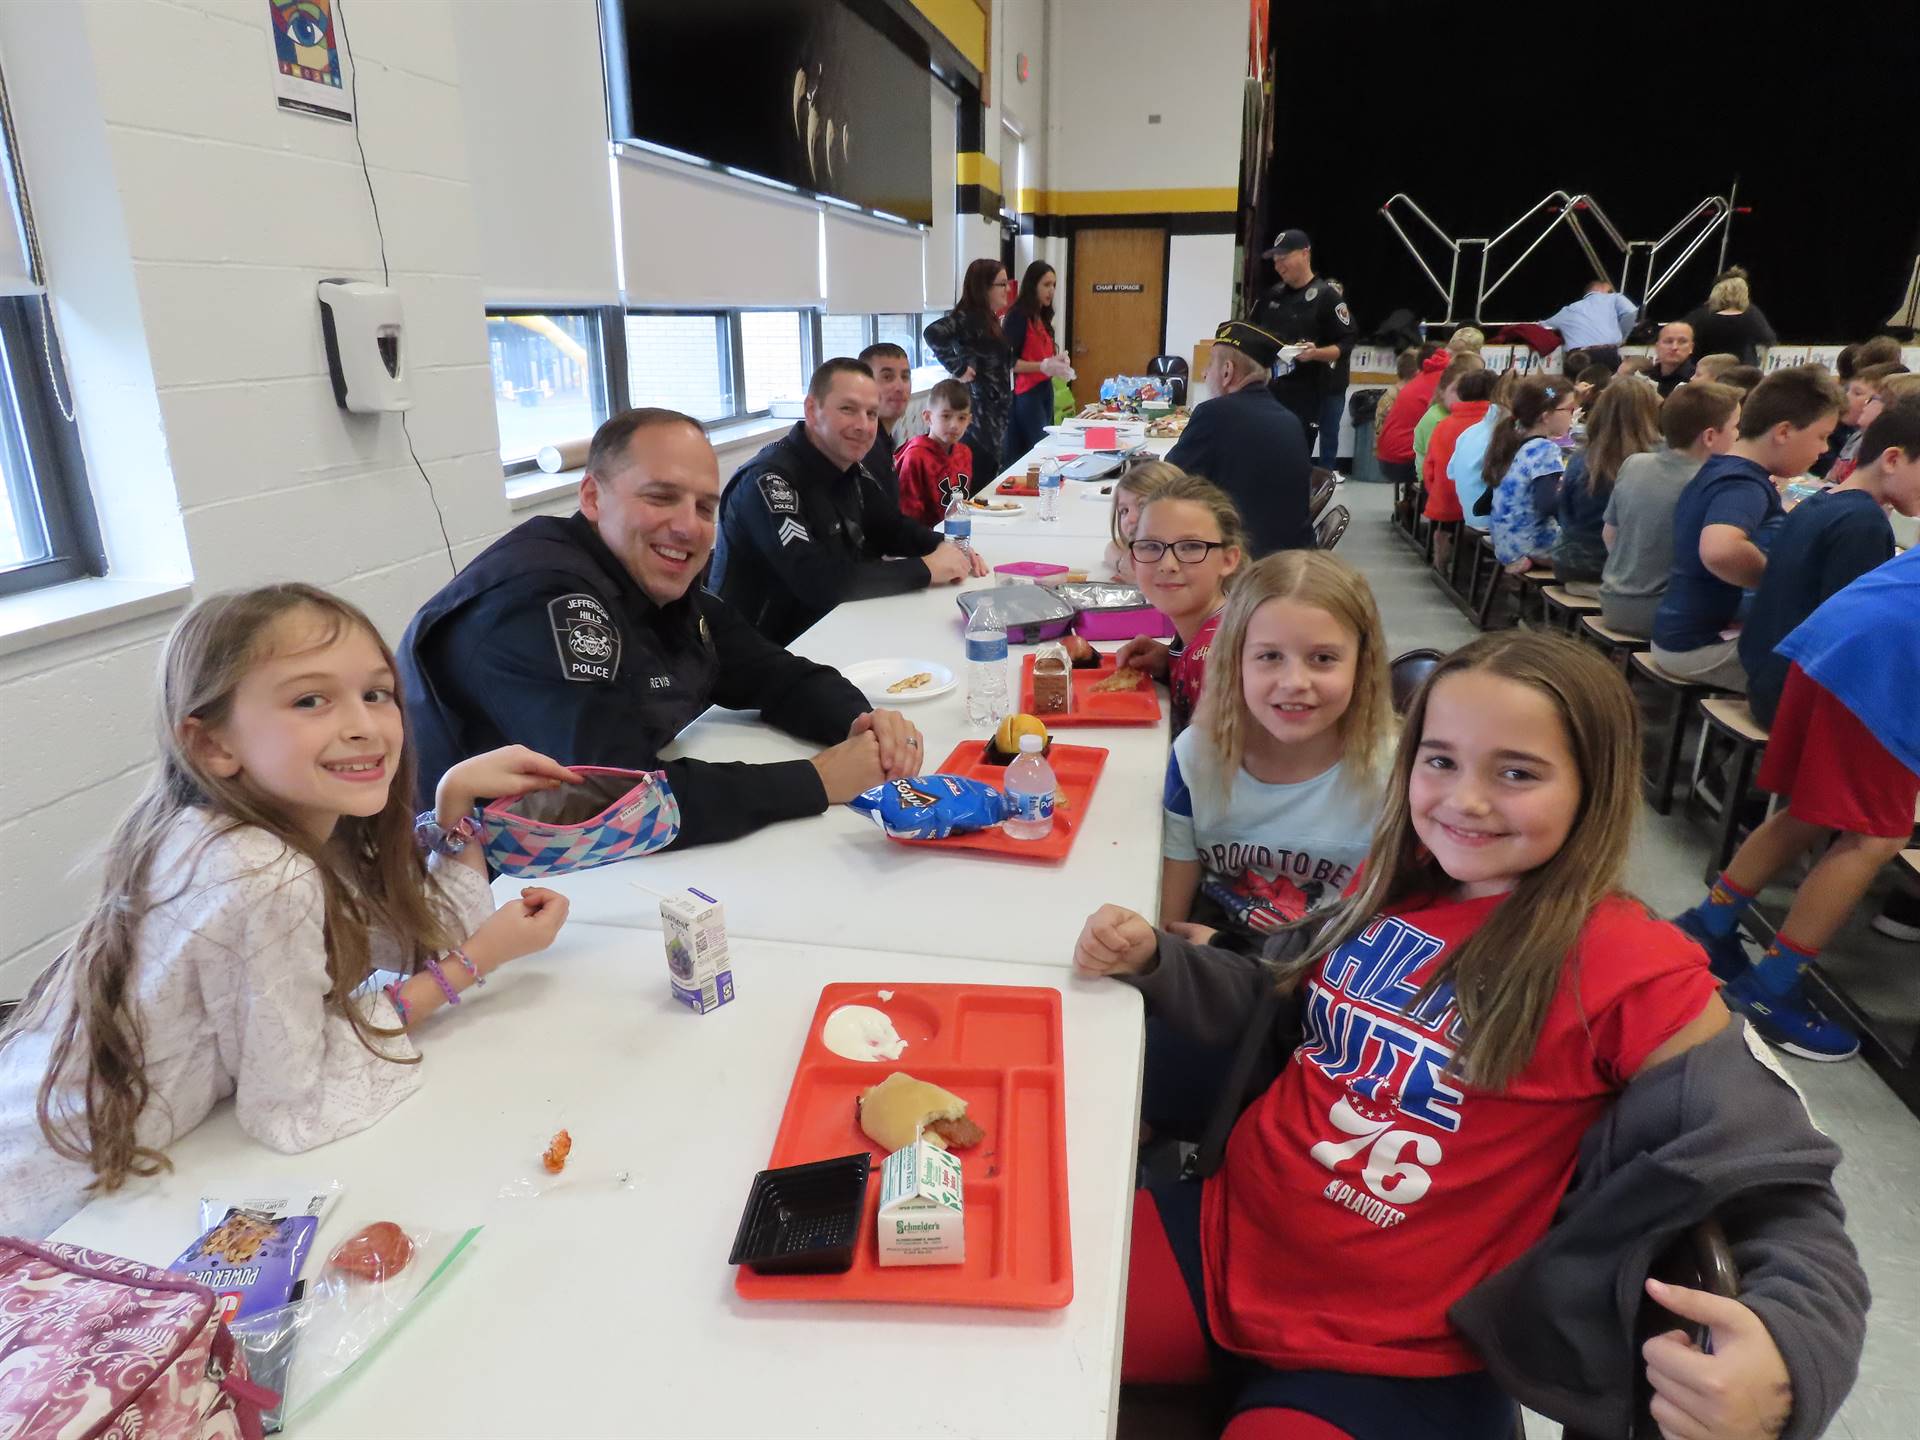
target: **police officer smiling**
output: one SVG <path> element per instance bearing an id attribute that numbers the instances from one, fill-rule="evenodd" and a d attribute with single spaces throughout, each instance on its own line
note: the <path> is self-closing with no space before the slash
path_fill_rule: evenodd
<path id="1" fill-rule="evenodd" d="M 843 357 L 827 360 L 812 375 L 802 420 L 737 471 L 723 499 L 710 586 L 769 640 L 785 645 L 844 601 L 904 593 L 987 573 L 986 564 L 900 512 L 897 500 L 863 465 L 877 433 L 880 395 L 870 367 L 860 360 Z"/>
<path id="2" fill-rule="evenodd" d="M 1275 374 L 1269 389 L 1300 420 L 1311 449 L 1327 396 L 1346 391 L 1347 363 L 1356 335 L 1350 311 L 1338 286 L 1315 273 L 1309 236 L 1299 229 L 1285 229 L 1262 254 L 1271 260 L 1279 280 L 1257 303 L 1247 320 L 1286 344 L 1306 343 L 1308 348 L 1296 356 L 1290 369 Z"/>
<path id="3" fill-rule="evenodd" d="M 399 652 L 410 729 L 419 745 L 423 774 L 439 775 L 460 759 L 506 744 L 522 744 L 567 763 L 664 771 L 681 808 L 680 846 L 735 838 L 771 822 L 820 812 L 888 779 L 922 770 L 920 732 L 898 712 L 872 709 L 862 694 L 834 670 L 794 656 L 760 636 L 726 603 L 697 584 L 713 547 L 720 494 L 717 461 L 702 428 L 688 416 L 659 408 L 622 412 L 602 425 L 592 442 L 576 515 L 534 517 L 500 538 L 425 604 L 406 629 Z M 711 705 L 759 711 L 768 724 L 827 747 L 810 759 L 768 764 L 723 764 L 658 757 L 684 726 Z"/>

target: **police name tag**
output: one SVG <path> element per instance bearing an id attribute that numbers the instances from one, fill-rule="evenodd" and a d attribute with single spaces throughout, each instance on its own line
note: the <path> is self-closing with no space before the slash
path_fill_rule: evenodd
<path id="1" fill-rule="evenodd" d="M 557 597 L 549 602 L 548 608 L 564 679 L 581 683 L 610 683 L 617 677 L 621 647 L 621 634 L 603 603 L 592 595 L 574 593 Z"/>

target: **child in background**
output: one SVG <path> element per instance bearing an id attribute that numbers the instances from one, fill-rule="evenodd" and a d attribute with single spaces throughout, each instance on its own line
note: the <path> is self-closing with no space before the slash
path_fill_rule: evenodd
<path id="1" fill-rule="evenodd" d="M 1430 435 L 1422 478 L 1426 494 L 1424 517 L 1439 524 L 1462 519 L 1462 509 L 1448 469 L 1461 435 L 1482 421 L 1492 406 L 1492 396 L 1501 377 L 1483 366 L 1464 372 L 1447 387 L 1451 392 L 1446 415 Z"/>
<path id="2" fill-rule="evenodd" d="M 1478 354 L 1468 353 L 1454 357 L 1442 373 L 1431 404 L 1415 426 L 1413 437 L 1415 477 L 1423 486 L 1427 480 L 1427 459 L 1433 435 L 1459 398 L 1459 382 L 1467 374 L 1484 369 L 1484 362 Z"/>
<path id="3" fill-rule="evenodd" d="M 1384 633 L 1373 595 L 1360 573 L 1325 551 L 1287 550 L 1266 557 L 1238 577 L 1207 660 L 1206 702 L 1174 744 L 1166 773 L 1161 926 L 1193 921 L 1247 935 L 1266 933 L 1338 898 L 1358 871 L 1380 806 L 1383 769 L 1393 720 Z"/>
<path id="4" fill-rule="evenodd" d="M 1658 404 L 1662 447 L 1624 460 L 1607 502 L 1602 531 L 1607 553 L 1599 594 L 1604 625 L 1632 636 L 1648 637 L 1673 568 L 1673 516 L 1681 493 L 1709 457 L 1727 452 L 1736 439 L 1741 397 L 1728 387 L 1693 381 Z"/>
<path id="5" fill-rule="evenodd" d="M 1157 458 L 1133 461 L 1114 483 L 1112 511 L 1110 517 L 1110 541 L 1104 553 L 1105 563 L 1117 579 L 1131 583 L 1135 578 L 1132 558 L 1128 548 L 1136 534 L 1141 504 L 1147 494 L 1157 486 L 1171 480 L 1184 477 L 1184 472 L 1177 467 Z"/>
<path id="6" fill-rule="evenodd" d="M 1726 372 L 1741 365 L 1739 357 L 1733 353 L 1720 352 L 1700 357 L 1695 361 L 1694 375 L 1689 383 L 1701 382 L 1720 383 Z"/>
<path id="7" fill-rule="evenodd" d="M 1456 357 L 1437 344 L 1429 343 L 1416 350 L 1417 372 L 1399 387 L 1390 411 L 1376 433 L 1376 454 L 1385 477 L 1405 490 L 1410 489 L 1419 476 L 1415 465 L 1414 434 L 1416 427 L 1432 403 L 1443 375 Z"/>
<path id="8" fill-rule="evenodd" d="M 1559 532 L 1551 555 L 1558 582 L 1576 594 L 1596 596 L 1608 553 L 1602 532 L 1610 495 L 1623 463 L 1631 456 L 1653 450 L 1660 440 L 1659 421 L 1661 400 L 1648 386 L 1624 385 L 1603 389 L 1588 414 L 1586 443 L 1568 462 L 1559 503 Z"/>
<path id="9" fill-rule="evenodd" d="M 1449 337 L 1445 347 L 1456 355 L 1470 353 L 1479 356 L 1483 350 L 1485 337 L 1481 330 L 1472 326 L 1461 326 Z"/>
<path id="10" fill-rule="evenodd" d="M 1722 370 L 1717 383 L 1734 390 L 1742 400 L 1764 379 L 1764 373 L 1757 366 L 1745 365 L 1736 365 Z"/>
<path id="11" fill-rule="evenodd" d="M 1558 530 L 1555 518 L 1561 477 L 1566 465 L 1566 453 L 1557 442 L 1570 430 L 1577 405 L 1571 384 L 1562 377 L 1524 376 L 1512 391 L 1510 415 L 1492 433 L 1483 463 L 1483 479 L 1493 490 L 1490 533 L 1496 557 L 1512 575 L 1549 561 Z"/>
<path id="12" fill-rule="evenodd" d="M 44 975 L 0 1041 L 0 1233 L 41 1236 L 60 1225 L 88 1198 L 169 1168 L 165 1151 L 230 1095 L 243 1131 L 278 1152 L 299 1152 L 369 1127 L 422 1084 L 409 1030 L 504 963 L 547 947 L 568 913 L 564 896 L 532 886 L 496 912 L 471 816 L 477 800 L 552 788 L 579 778 L 552 760 L 515 746 L 463 761 L 440 780 L 428 861 L 415 846 L 413 754 L 405 736 L 393 656 L 364 615 L 346 602 L 302 584 L 214 596 L 192 607 L 166 642 L 158 710 L 161 751 L 155 774 L 108 844 L 103 891 L 68 952 Z M 367 983 L 383 968 L 405 976 L 383 987 Z"/>
<path id="13" fill-rule="evenodd" d="M 1639 713 L 1621 677 L 1595 651 L 1559 635 L 1520 631 L 1482 637 L 1445 659 L 1412 701 L 1370 854 L 1352 896 L 1308 924 L 1272 937 L 1260 961 L 1159 932 L 1137 913 L 1107 905 L 1087 920 L 1073 958 L 1081 974 L 1120 976 L 1141 990 L 1152 1014 L 1197 1043 L 1233 1045 L 1265 991 L 1288 993 L 1273 1032 L 1281 1050 L 1305 1029 L 1278 1076 L 1237 1120 L 1218 1169 L 1203 1181 L 1158 1184 L 1136 1197 L 1122 1374 L 1131 1383 L 1201 1383 L 1233 1355 L 1235 1436 L 1508 1440 L 1515 1409 L 1449 1311 L 1508 1264 L 1556 1245 L 1548 1227 L 1582 1226 L 1582 1264 L 1616 1273 L 1643 1242 L 1647 1211 L 1615 1216 L 1599 1201 L 1558 1212 L 1591 1128 L 1620 1114 L 1638 1140 L 1633 1165 L 1675 1154 L 1743 1178 L 1755 1208 L 1739 1215 L 1745 1303 L 1648 1280 L 1647 1293 L 1674 1313 L 1711 1321 L 1710 1351 L 1668 1331 L 1639 1351 L 1667 1434 L 1734 1436 L 1817 1433 L 1839 1407 L 1863 1338 L 1867 1290 L 1829 1182 L 1838 1151 L 1820 1141 L 1795 1094 L 1735 1035 L 1697 948 L 1620 888 L 1639 801 Z M 1768 1203 L 1765 1177 L 1786 1145 L 1814 1147 L 1825 1163 L 1806 1199 Z M 1564 1322 L 1566 1297 L 1535 1287 L 1514 1298 Z M 1668 1095 L 1681 1056 L 1689 1103 L 1685 1112 Z M 1692 1170 L 1666 1191 L 1676 1208 L 1690 1202 Z M 1613 1193 L 1584 1172 L 1577 1199 Z M 1617 1182 L 1627 1160 L 1592 1157 Z M 1613 1326 L 1617 1301 L 1603 1285 L 1597 1294 Z"/>
<path id="14" fill-rule="evenodd" d="M 1681 678 L 1745 694 L 1747 678 L 1728 628 L 1737 624 L 1744 590 L 1759 586 L 1768 560 L 1761 544 L 1784 513 L 1775 478 L 1799 477 L 1820 456 L 1839 415 L 1844 398 L 1825 371 L 1796 366 L 1773 373 L 1749 395 L 1740 413 L 1739 438 L 1727 454 L 1708 459 L 1679 497 L 1673 517 L 1674 567 L 1653 624 L 1651 652 L 1656 663 Z"/>
<path id="15" fill-rule="evenodd" d="M 1238 511 L 1225 493 L 1204 479 L 1184 475 L 1156 486 L 1142 502 L 1136 535 L 1129 547 L 1136 580 L 1148 600 L 1173 623 L 1178 638 L 1173 646 L 1144 637 L 1131 640 L 1118 652 L 1117 665 L 1139 668 L 1170 687 L 1172 734 L 1176 739 L 1190 721 L 1203 693 L 1206 656 L 1219 624 L 1229 588 L 1244 556 L 1244 532 Z"/>
<path id="16" fill-rule="evenodd" d="M 1882 411 L 1884 383 L 1896 376 L 1909 373 L 1906 366 L 1897 362 L 1887 362 L 1858 369 L 1845 386 L 1846 404 L 1841 423 L 1852 432 L 1841 446 L 1825 477 L 1833 485 L 1846 480 L 1857 464 L 1864 432 Z"/>
<path id="17" fill-rule="evenodd" d="M 1512 394 L 1521 377 L 1511 368 L 1498 374 L 1490 396 L 1491 404 L 1481 419 L 1458 435 L 1446 464 L 1446 474 L 1451 481 L 1465 525 L 1484 531 L 1488 529 L 1491 506 L 1491 493 L 1485 477 L 1483 464 L 1488 446 L 1496 429 L 1507 416 Z"/>
<path id="18" fill-rule="evenodd" d="M 896 452 L 895 467 L 899 480 L 901 514 L 931 528 L 940 528 L 953 492 L 968 496 L 972 489 L 973 456 L 970 448 L 962 439 L 972 419 L 971 398 L 967 386 L 955 379 L 942 379 L 931 388 L 923 415 L 928 432 L 912 437 Z"/>
<path id="19" fill-rule="evenodd" d="M 1396 383 L 1383 389 L 1377 401 L 1374 416 L 1374 433 L 1376 438 L 1383 434 L 1391 410 L 1402 388 L 1419 373 L 1423 357 L 1420 347 L 1410 346 L 1397 353 L 1395 361 Z"/>
<path id="20" fill-rule="evenodd" d="M 1723 996 L 1777 1046 L 1811 1060 L 1842 1060 L 1857 1052 L 1858 1040 L 1846 1026 L 1823 1015 L 1801 979 L 1867 891 L 1879 869 L 1910 843 L 1920 786 L 1920 648 L 1913 644 L 1913 617 L 1920 612 L 1920 550 L 1911 550 L 1863 576 L 1831 597 L 1778 645 L 1789 666 L 1756 783 L 1788 801 L 1749 835 L 1705 900 L 1675 920 L 1706 947 L 1715 973 L 1728 980 Z M 1796 891 L 1791 907 L 1761 961 L 1749 967 L 1737 926 L 1756 894 L 1801 857 L 1832 839 Z"/>

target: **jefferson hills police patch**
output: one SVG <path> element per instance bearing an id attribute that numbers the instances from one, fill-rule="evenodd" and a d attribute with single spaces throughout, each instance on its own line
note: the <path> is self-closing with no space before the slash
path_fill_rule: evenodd
<path id="1" fill-rule="evenodd" d="M 621 651 L 621 635 L 603 603 L 595 597 L 584 593 L 572 593 L 550 600 L 548 608 L 564 679 L 580 683 L 610 683 L 617 678 Z"/>

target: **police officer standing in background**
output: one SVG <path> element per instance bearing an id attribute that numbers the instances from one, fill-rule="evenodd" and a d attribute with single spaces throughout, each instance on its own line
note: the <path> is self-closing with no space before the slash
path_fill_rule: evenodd
<path id="1" fill-rule="evenodd" d="M 923 768 L 921 734 L 898 711 L 874 710 L 861 692 L 834 670 L 797 657 L 768 642 L 698 582 L 713 546 L 720 489 L 716 456 L 698 422 L 666 409 L 636 409 L 605 421 L 592 441 L 576 515 L 533 517 L 502 536 L 425 604 L 407 627 L 398 654 L 410 735 L 419 748 L 419 800 L 430 807 L 437 779 L 456 761 L 507 744 L 522 744 L 567 764 L 664 771 L 682 812 L 678 846 L 730 839 L 775 821 L 820 813 L 887 779 L 917 775 Z M 827 747 L 809 758 L 761 765 L 658 758 L 684 727 L 713 704 L 758 712 L 766 724 Z"/>
<path id="2" fill-rule="evenodd" d="M 1304 343 L 1310 347 L 1295 359 L 1289 371 L 1282 360 L 1269 389 L 1300 420 L 1311 449 L 1329 394 L 1345 392 L 1348 360 L 1355 338 L 1355 327 L 1343 295 L 1333 283 L 1314 274 L 1310 239 L 1302 229 L 1285 229 L 1262 255 L 1272 260 L 1279 280 L 1256 304 L 1247 319 L 1288 345 Z"/>
<path id="3" fill-rule="evenodd" d="M 775 645 L 787 644 L 844 601 L 903 593 L 988 573 L 984 561 L 943 540 L 938 533 L 906 517 L 863 463 L 875 440 L 879 410 L 878 387 L 868 364 L 841 356 L 822 363 L 809 382 L 803 420 L 734 473 L 723 498 L 709 586 Z"/>

